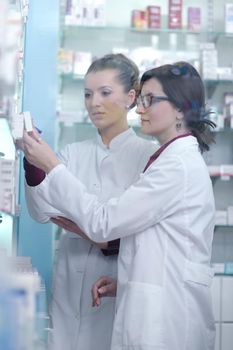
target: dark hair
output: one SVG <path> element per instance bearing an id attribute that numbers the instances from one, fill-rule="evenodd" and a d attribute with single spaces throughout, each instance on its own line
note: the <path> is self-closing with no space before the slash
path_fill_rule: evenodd
<path id="1" fill-rule="evenodd" d="M 124 90 L 127 94 L 133 88 L 136 92 L 137 96 L 139 89 L 139 72 L 138 68 L 135 63 L 124 55 L 119 53 L 120 54 L 108 54 L 92 62 L 85 75 L 87 75 L 92 72 L 97 72 L 102 71 L 108 69 L 113 69 L 118 71 L 120 73 L 116 76 L 124 88 Z M 135 102 L 129 107 L 131 108 L 135 106 Z"/>
<path id="2" fill-rule="evenodd" d="M 209 150 L 209 144 L 213 142 L 214 138 L 210 130 L 217 125 L 207 118 L 211 111 L 206 109 L 205 102 L 205 89 L 201 77 L 195 68 L 190 64 L 186 62 L 176 62 L 178 63 L 164 65 L 147 71 L 142 76 L 140 84 L 140 91 L 145 82 L 153 78 L 157 79 L 161 84 L 164 92 L 177 109 L 183 113 L 186 125 L 192 133 L 197 139 L 201 152 Z"/>

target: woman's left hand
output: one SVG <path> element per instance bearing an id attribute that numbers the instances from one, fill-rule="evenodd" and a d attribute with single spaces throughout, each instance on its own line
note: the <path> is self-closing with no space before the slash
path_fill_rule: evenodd
<path id="1" fill-rule="evenodd" d="M 83 232 L 79 226 L 72 221 L 64 217 L 61 217 L 60 216 L 56 217 L 50 218 L 50 222 L 51 220 L 53 223 L 66 230 L 77 234 L 83 238 L 89 241 L 97 247 L 101 249 L 107 249 L 108 245 L 108 243 L 107 242 L 99 243 L 93 241 Z"/>
<path id="2" fill-rule="evenodd" d="M 59 217 L 54 217 L 50 218 L 50 222 L 51 221 L 55 224 L 64 229 L 67 231 L 69 231 L 77 234 L 83 237 L 83 232 L 79 227 L 78 225 L 77 225 L 72 221 L 64 217 L 61 217 L 57 216 Z M 86 239 L 86 236 L 85 237 Z"/>
<path id="3" fill-rule="evenodd" d="M 27 160 L 33 165 L 41 169 L 47 173 L 49 173 L 53 168 L 57 166 L 60 162 L 53 150 L 50 147 L 45 141 L 44 142 L 40 136 L 36 140 L 25 131 L 24 132 L 23 140 L 24 146 L 24 153 Z"/>

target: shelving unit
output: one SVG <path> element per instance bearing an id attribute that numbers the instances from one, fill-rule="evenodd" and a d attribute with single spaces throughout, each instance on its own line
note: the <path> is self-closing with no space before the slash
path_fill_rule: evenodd
<path id="1" fill-rule="evenodd" d="M 203 76 L 206 92 L 207 106 L 219 115 L 224 115 L 224 93 L 233 91 L 233 69 L 232 64 L 233 50 L 233 35 L 225 32 L 223 20 L 224 16 L 224 4 L 231 1 L 216 1 L 212 0 L 198 1 L 191 1 L 183 0 L 183 10 L 184 24 L 183 29 L 172 30 L 167 28 L 167 4 L 163 1 L 157 1 L 156 5 L 161 6 L 161 29 L 139 29 L 130 27 L 130 16 L 133 5 L 125 2 L 123 14 L 121 10 L 122 1 L 116 2 L 112 0 L 106 0 L 106 26 L 86 25 L 65 25 L 65 7 L 66 1 L 61 1 L 60 34 L 60 47 L 71 55 L 76 52 L 91 52 L 93 58 L 112 52 L 121 52 L 130 56 L 138 65 L 141 71 L 148 69 L 153 66 L 180 60 L 186 60 L 195 65 L 200 72 L 202 72 L 200 44 L 211 43 L 218 53 L 217 61 L 219 67 L 232 67 L 229 79 L 218 74 L 214 80 Z M 58 63 L 58 94 L 56 136 L 56 147 L 60 149 L 68 142 L 73 142 L 91 137 L 96 131 L 88 120 L 88 116 L 85 111 L 83 99 L 83 81 L 85 72 L 76 76 L 73 72 L 72 62 L 68 58 L 68 62 Z M 210 175 L 212 180 L 216 202 L 216 211 L 227 211 L 227 208 L 233 206 L 233 115 L 230 127 L 230 122 L 220 124 L 221 118 L 212 114 L 213 120 L 217 121 L 218 127 L 214 133 L 216 142 L 204 156 L 206 162 L 210 169 Z M 233 225 L 227 222 L 223 224 L 216 224 L 214 237 L 212 263 L 219 264 L 233 262 Z M 225 325 L 224 313 L 216 316 L 217 333 L 216 346 L 215 350 L 230 350 L 233 342 L 232 336 L 233 332 L 233 311 L 232 309 L 229 324 Z M 232 286 L 228 286 L 233 280 L 230 276 L 216 276 L 213 288 L 213 297 L 215 302 L 221 305 L 221 310 L 226 307 L 223 297 L 228 293 L 232 293 Z M 202 29 L 198 32 L 187 30 L 187 19 L 186 15 L 188 6 L 201 7 Z M 139 9 L 144 9 L 148 5 L 153 5 L 155 3 L 139 1 L 137 5 Z M 139 125 L 134 118 L 132 122 L 136 131 L 141 137 Z"/>
<path id="2" fill-rule="evenodd" d="M 0 152 L 0 252 L 0 278 L 1 282 L 0 295 L 0 349 L 44 350 L 47 337 L 48 318 L 44 283 L 32 262 L 31 256 L 18 256 L 18 244 L 19 240 L 18 229 L 21 212 L 20 207 L 20 152 L 16 149 L 13 138 L 14 124 L 23 109 L 24 87 L 24 56 L 29 0 L 17 0 L 13 1 L 1 0 L 0 7 Z"/>
<path id="3" fill-rule="evenodd" d="M 3 1 L 1 10 L 4 17 L 4 23 L 1 23 L 2 33 L 5 39 L 1 46 L 1 55 L 0 67 L 1 71 L 0 92 L 0 149 L 3 155 L 0 161 L 1 184 L 0 199 L 0 209 L 3 218 L 1 226 L 1 233 L 2 231 L 0 246 L 10 255 L 15 255 L 17 250 L 17 231 L 18 219 L 20 211 L 19 200 L 19 195 L 20 157 L 15 147 L 11 131 L 14 116 L 22 111 L 23 81 L 23 69 L 25 29 L 27 19 L 28 7 L 28 1 L 17 1 L 13 2 Z"/>
<path id="4" fill-rule="evenodd" d="M 113 51 L 118 51 L 128 54 L 138 64 L 142 71 L 153 66 L 179 60 L 187 60 L 192 63 L 201 71 L 200 57 L 201 57 L 200 45 L 207 42 L 214 44 L 218 52 L 218 67 L 231 67 L 233 52 L 233 34 L 225 32 L 223 20 L 224 16 L 224 4 L 229 1 L 218 2 L 210 0 L 192 2 L 183 0 L 183 29 L 167 29 L 167 5 L 162 0 L 155 4 L 161 7 L 161 29 L 130 28 L 130 16 L 133 9 L 131 4 L 127 4 L 123 15 L 119 4 L 109 0 L 106 3 L 106 26 L 86 25 L 79 25 L 67 24 L 66 17 L 66 1 L 61 1 L 60 22 L 60 43 L 62 50 L 72 53 L 79 52 L 91 52 L 93 58 L 98 57 Z M 83 83 L 84 73 L 80 75 L 73 74 L 72 61 L 62 63 L 68 65 L 68 73 L 62 70 L 62 65 L 58 63 L 60 70 L 58 74 L 58 93 L 56 139 L 56 147 L 60 148 L 68 142 L 73 142 L 93 135 L 94 130 L 88 119 L 84 106 L 83 97 Z M 217 208 L 223 209 L 223 203 L 219 201 L 219 187 L 222 188 L 226 183 L 219 185 L 219 180 L 228 180 L 227 185 L 231 188 L 233 171 L 226 170 L 226 164 L 233 165 L 233 140 L 233 129 L 226 125 L 219 125 L 218 130 L 214 132 L 216 141 L 210 152 L 204 156 L 208 166 L 218 166 L 218 170 L 210 173 L 213 181 Z M 219 114 L 223 114 L 223 96 L 225 92 L 231 92 L 233 87 L 233 79 L 226 79 L 219 76 L 215 79 L 203 78 L 205 84 L 207 101 L 208 106 Z M 200 31 L 191 31 L 187 29 L 187 19 L 186 15 L 188 6 L 196 6 L 201 8 L 201 14 L 202 26 Z M 150 2 L 146 4 L 142 1 L 138 3 L 138 9 L 144 9 Z M 131 122 L 139 133 L 139 125 L 135 119 Z M 146 52 L 142 59 L 138 50 L 140 47 Z M 141 63 L 149 56 L 153 57 L 145 65 Z M 117 17 L 115 13 L 121 13 L 121 18 Z M 228 204 L 232 205 L 230 199 Z M 229 193 L 225 193 L 227 198 Z"/>

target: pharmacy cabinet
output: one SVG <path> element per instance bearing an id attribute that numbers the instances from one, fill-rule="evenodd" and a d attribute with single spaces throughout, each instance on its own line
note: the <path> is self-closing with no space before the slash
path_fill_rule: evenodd
<path id="1" fill-rule="evenodd" d="M 0 161 L 0 211 L 2 218 L 0 230 L 1 231 L 0 240 L 0 247 L 2 254 L 16 254 L 17 248 L 17 228 L 19 212 L 19 168 L 20 158 L 13 141 L 12 133 L 14 117 L 21 111 L 22 103 L 23 77 L 23 59 L 24 49 L 25 27 L 27 16 L 28 4 L 26 0 L 25 2 L 2 0 L 0 6 L 0 150 L 1 154 Z"/>
<path id="2" fill-rule="evenodd" d="M 233 344 L 233 323 L 229 323 L 228 325 L 227 323 L 222 325 L 221 345 L 221 350 L 232 350 Z"/>
<path id="3" fill-rule="evenodd" d="M 220 345 L 220 324 L 217 323 L 215 326 L 216 328 L 215 343 L 215 348 L 213 349 L 217 350 L 221 350 Z"/>
<path id="4" fill-rule="evenodd" d="M 31 256 L 32 264 L 39 272 L 46 284 L 46 290 L 50 291 L 50 285 L 52 265 L 52 224 L 40 225 L 30 218 L 28 212 L 24 195 L 24 172 L 22 168 L 22 159 L 20 153 L 16 151 L 12 137 L 12 121 L 14 116 L 23 111 L 30 111 L 34 119 L 34 123 L 43 131 L 43 135 L 53 148 L 54 123 L 56 112 L 56 61 L 58 37 L 59 9 L 59 4 L 58 0 L 45 1 L 25 0 L 14 1 L 10 0 L 0 0 L 0 152 L 4 153 L 0 161 L 0 179 L 7 175 L 11 179 L 7 179 L 9 185 L 6 189 L 6 179 L 2 182 L 5 186 L 0 185 L 0 212 L 2 219 L 0 226 L 0 252 L 6 251 L 7 255 Z M 41 254 L 43 250 L 43 260 Z"/>
<path id="5" fill-rule="evenodd" d="M 96 132 L 90 122 L 84 106 L 83 81 L 85 73 L 92 60 L 109 52 L 122 52 L 132 58 L 137 64 L 141 72 L 154 66 L 178 60 L 188 60 L 198 68 L 205 84 L 207 108 L 215 112 L 210 117 L 217 125 L 215 133 L 215 142 L 212 146 L 210 152 L 205 152 L 204 157 L 209 169 L 212 180 L 216 204 L 216 225 L 213 248 L 212 263 L 218 263 L 233 262 L 233 93 L 233 37 L 232 28 L 226 18 L 226 4 L 231 1 L 204 0 L 194 1 L 183 0 L 178 16 L 182 16 L 182 22 L 181 29 L 169 26 L 168 14 L 169 1 L 156 1 L 156 6 L 160 6 L 160 24 L 155 21 L 154 26 L 143 24 L 143 12 L 147 5 L 152 6 L 155 2 L 147 0 L 146 6 L 144 1 L 130 2 L 124 2 L 124 11 L 121 10 L 123 1 L 108 0 L 104 1 L 92 1 L 93 6 L 91 11 L 90 1 L 68 0 L 61 0 L 60 5 L 60 48 L 58 52 L 58 79 L 57 112 L 55 139 L 56 148 L 60 149 L 67 143 L 91 137 Z M 189 7 L 199 8 L 201 14 L 200 19 L 200 26 L 192 27 L 188 19 Z M 139 133 L 139 122 L 136 113 L 131 113 L 128 117 L 130 123 Z M 90 14 L 98 4 L 97 18 Z M 79 5 L 86 8 L 85 13 L 78 11 Z M 135 10 L 139 10 L 136 17 Z M 81 16 L 88 16 L 89 20 Z"/>
<path id="6" fill-rule="evenodd" d="M 233 276 L 215 276 L 211 287 L 213 308 L 216 326 L 216 333 L 215 350 L 232 350 L 233 338 L 233 303 L 232 299 L 233 293 Z"/>
<path id="7" fill-rule="evenodd" d="M 132 2 L 128 2 L 109 0 L 60 0 L 60 49 L 58 53 L 58 63 L 59 81 L 57 110 L 60 127 L 69 128 L 74 123 L 83 123 L 88 121 L 83 102 L 83 77 L 92 60 L 109 52 L 122 52 L 132 58 L 137 64 L 141 72 L 157 65 L 178 60 L 187 60 L 194 64 L 200 70 L 205 81 L 208 104 L 216 110 L 222 116 L 225 103 L 223 94 L 232 90 L 232 61 L 233 45 L 232 28 L 226 19 L 226 6 L 227 0 L 219 2 L 212 0 L 197 1 L 179 0 L 175 1 L 177 11 L 176 15 L 168 9 L 173 5 L 173 0 L 164 1 L 160 0 L 156 1 L 156 8 L 154 13 L 150 12 L 154 4 L 153 0 Z M 222 118 L 218 117 L 218 123 L 221 129 Z M 176 21 L 176 26 L 171 24 L 172 19 Z M 133 123 L 137 123 L 135 116 Z M 193 10 L 195 14 L 189 15 Z M 66 141 L 62 140 L 62 144 Z"/>
<path id="8" fill-rule="evenodd" d="M 233 277 L 222 277 L 222 313 L 221 318 L 223 322 L 232 322 L 233 324 Z"/>
<path id="9" fill-rule="evenodd" d="M 43 249 L 43 264 L 46 257 L 46 250 L 50 248 L 48 244 L 43 244 L 38 230 L 37 236 L 32 243 L 30 235 L 36 230 L 27 220 L 22 227 L 23 216 L 21 208 L 26 209 L 25 201 L 22 200 L 23 184 L 20 188 L 20 167 L 21 159 L 20 152 L 16 149 L 14 141 L 19 130 L 19 123 L 21 112 L 25 110 L 28 84 L 24 81 L 28 79 L 24 58 L 28 58 L 27 45 L 27 30 L 29 10 L 29 0 L 15 1 L 1 0 L 0 5 L 0 218 L 0 331 L 0 349 L 4 350 L 15 349 L 34 350 L 38 349 L 45 350 L 47 341 L 48 329 L 47 303 L 45 286 L 43 281 L 46 276 L 39 263 L 35 259 L 32 251 L 40 249 L 40 256 Z M 31 241 L 31 251 L 26 251 L 24 243 Z M 25 241 L 23 242 L 24 234 L 27 234 Z M 43 12 L 48 9 L 44 5 Z M 51 256 L 51 249 L 48 254 Z M 32 0 L 30 5 L 34 5 Z M 22 172 L 22 182 L 24 177 Z M 23 131 L 23 125 L 20 130 Z"/>
<path id="10" fill-rule="evenodd" d="M 214 317 L 216 322 L 220 322 L 221 316 L 221 282 L 220 284 L 221 279 L 218 277 L 214 277 L 213 280 L 211 288 L 212 296 L 212 300 Z"/>
<path id="11" fill-rule="evenodd" d="M 56 69 L 56 60 L 58 40 L 58 27 L 59 19 L 58 15 L 59 7 L 59 0 L 30 0 L 28 17 L 26 29 L 26 45 L 24 63 L 24 83 L 23 106 L 23 111 L 30 111 L 34 119 L 35 125 L 42 130 L 44 139 L 53 147 L 54 145 L 54 124 L 56 112 L 56 86 L 57 82 Z M 33 266 L 35 266 L 44 279 L 49 298 L 52 264 L 52 224 L 43 225 L 36 222 L 29 216 L 24 195 L 24 172 L 21 168 L 20 191 L 20 198 L 21 208 L 18 229 L 18 241 L 17 243 L 18 255 L 31 256 Z"/>

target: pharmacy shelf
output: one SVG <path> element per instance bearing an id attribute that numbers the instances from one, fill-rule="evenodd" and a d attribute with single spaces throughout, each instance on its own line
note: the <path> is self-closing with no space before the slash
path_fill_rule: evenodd
<path id="1" fill-rule="evenodd" d="M 211 177 L 233 177 L 233 173 L 209 173 Z"/>
<path id="2" fill-rule="evenodd" d="M 233 165 L 231 164 L 224 164 L 220 165 L 209 165 L 208 167 L 209 173 L 211 177 L 233 177 Z"/>
<path id="3" fill-rule="evenodd" d="M 62 28 L 64 32 L 65 31 L 79 31 L 83 29 L 84 30 L 99 30 L 122 31 L 127 31 L 132 32 L 138 34 L 146 34 L 150 35 L 157 34 L 161 34 L 168 33 L 166 34 L 175 33 L 181 35 L 193 34 L 196 35 L 210 36 L 217 37 L 217 36 L 222 37 L 233 38 L 233 33 L 227 33 L 223 31 L 208 31 L 204 30 L 198 31 L 193 31 L 186 28 L 179 29 L 159 28 L 137 28 L 125 26 L 120 26 L 104 25 L 100 26 L 92 25 L 82 25 L 68 24 L 64 24 Z"/>
<path id="4" fill-rule="evenodd" d="M 213 85 L 221 84 L 224 83 L 229 84 L 233 84 L 233 79 L 219 79 L 215 80 L 211 79 L 203 79 L 204 83 L 206 84 L 208 88 L 212 86 Z M 85 75 L 77 75 L 70 73 L 66 74 L 64 73 L 60 73 L 60 78 L 65 79 L 68 81 L 79 81 L 84 79 Z"/>
<path id="5" fill-rule="evenodd" d="M 218 80 L 203 79 L 206 90 L 207 96 L 209 100 L 213 95 L 216 90 L 217 87 L 223 84 L 228 85 L 233 85 L 233 79 L 216 79 Z M 60 93 L 62 93 L 64 84 L 78 83 L 79 84 L 83 83 L 83 82 L 85 75 L 76 75 L 72 73 L 67 73 L 69 74 L 63 73 L 59 73 L 59 79 L 60 79 L 59 83 L 59 87 L 58 89 Z"/>

